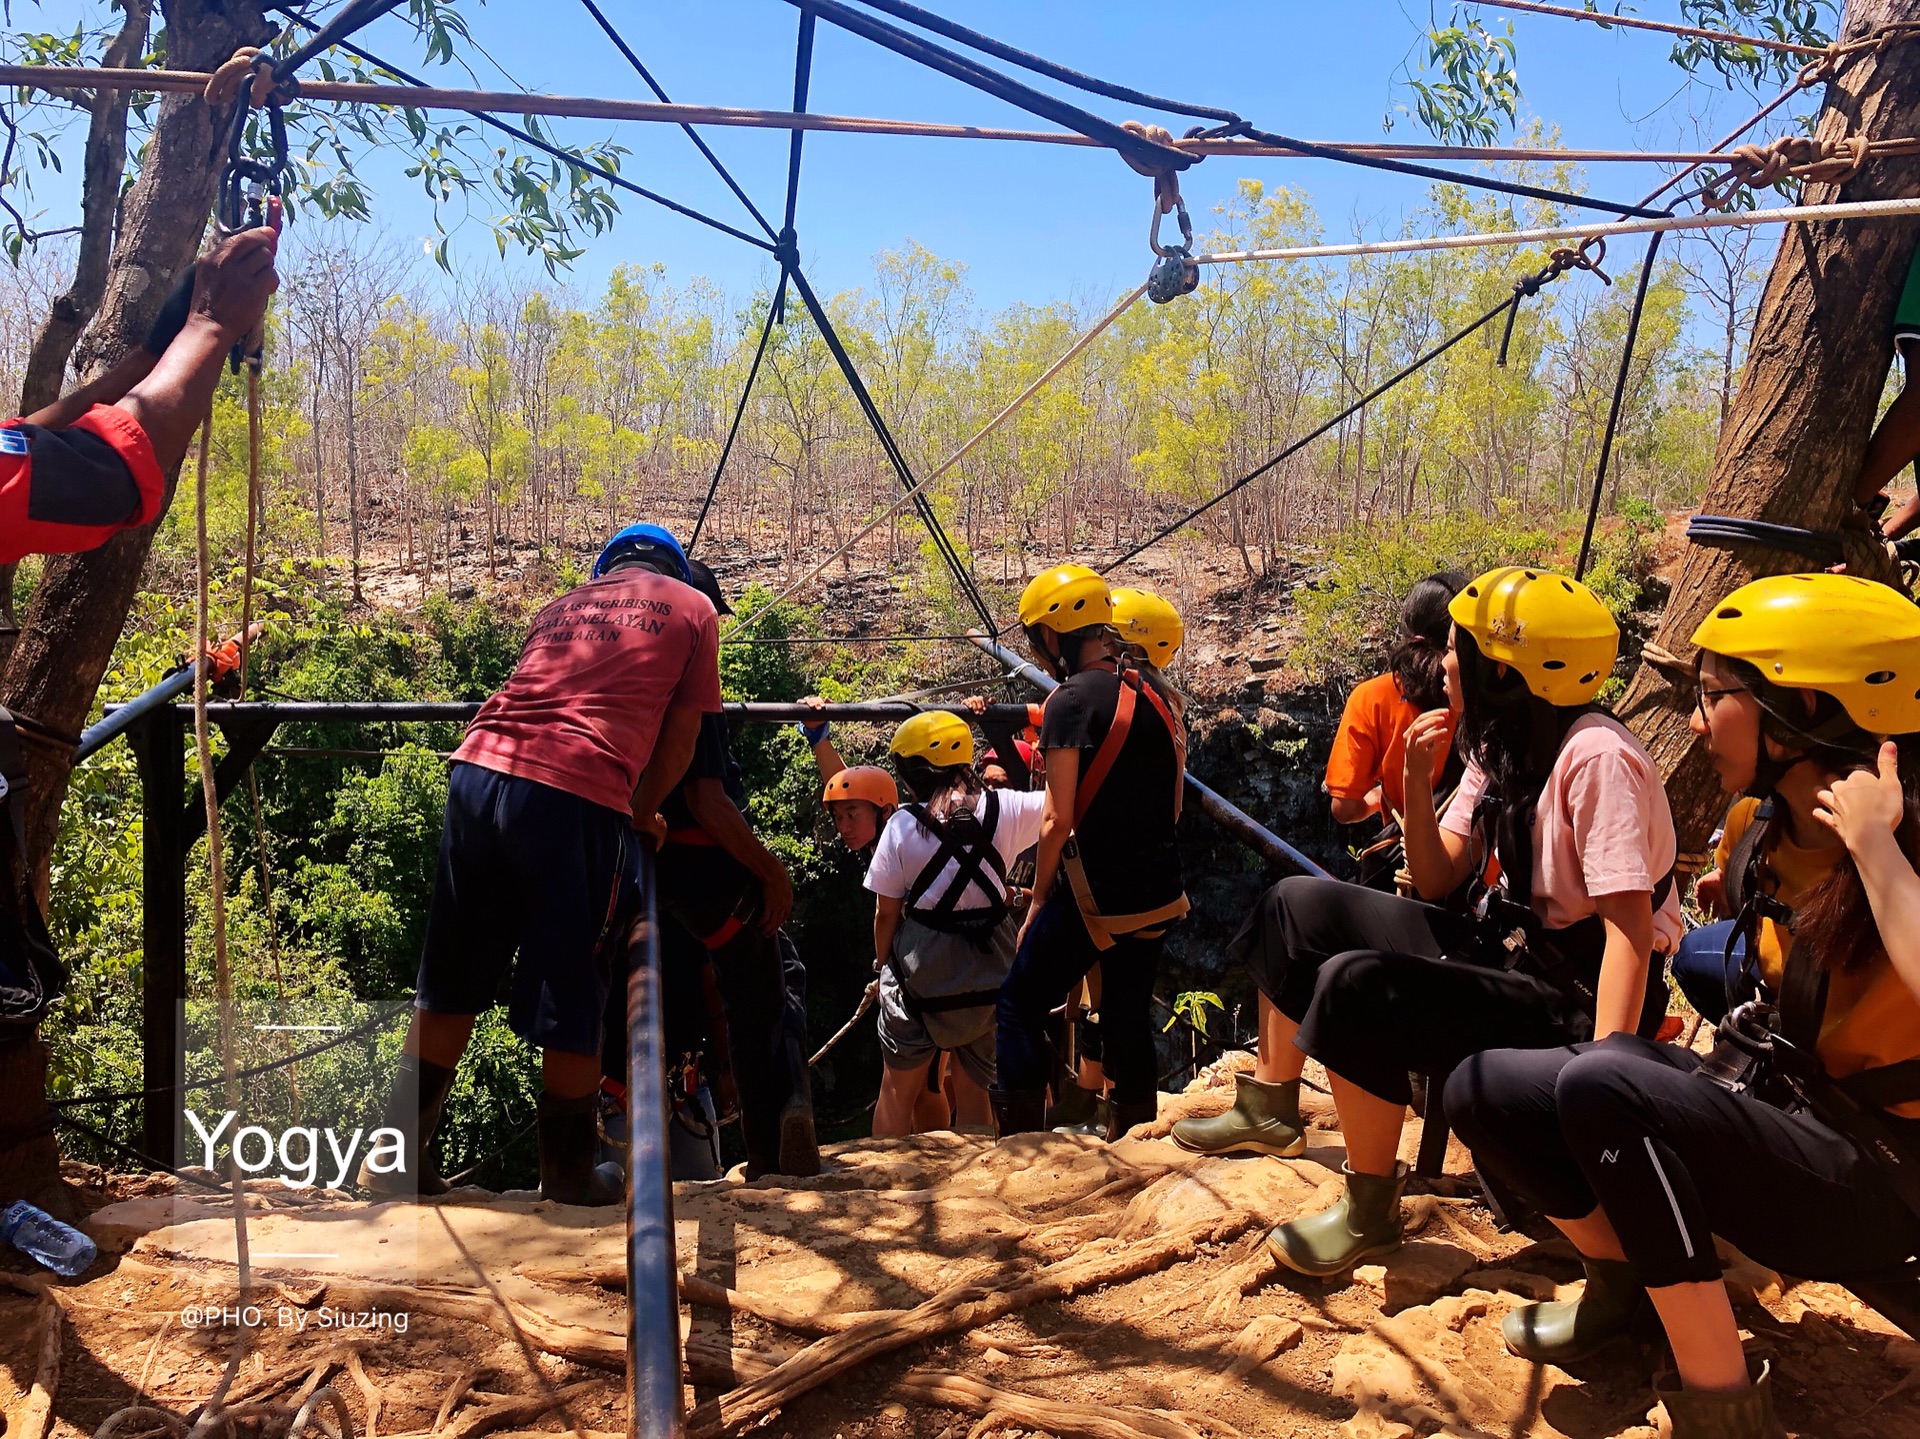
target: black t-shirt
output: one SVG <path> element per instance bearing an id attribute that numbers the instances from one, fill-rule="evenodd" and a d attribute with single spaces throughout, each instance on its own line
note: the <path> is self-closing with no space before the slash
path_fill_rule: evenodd
<path id="1" fill-rule="evenodd" d="M 1105 914 L 1143 913 L 1173 902 L 1185 891 L 1175 839 L 1175 786 L 1181 772 L 1173 740 L 1150 698 L 1140 695 L 1124 745 L 1087 811 L 1077 835 L 1078 848 L 1098 909 Z M 1119 675 L 1108 670 L 1090 670 L 1066 679 L 1048 699 L 1043 713 L 1039 744 L 1043 751 L 1079 749 L 1081 781 L 1084 785 L 1099 747 L 1111 729 L 1119 695 Z"/>
<path id="2" fill-rule="evenodd" d="M 703 714 L 694 754 L 685 776 L 661 804 L 661 813 L 671 831 L 698 827 L 686 802 L 685 789 L 689 781 L 700 779 L 718 779 L 728 797 L 743 814 L 748 810 L 742 770 L 731 749 L 731 724 L 722 713 Z"/>

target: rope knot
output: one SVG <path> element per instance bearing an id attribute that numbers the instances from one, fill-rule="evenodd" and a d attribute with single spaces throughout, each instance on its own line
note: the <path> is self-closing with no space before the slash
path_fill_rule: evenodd
<path id="1" fill-rule="evenodd" d="M 242 46 L 213 72 L 204 87 L 203 96 L 209 106 L 220 108 L 232 103 L 239 95 L 243 83 L 251 76 L 252 86 L 247 102 L 250 107 L 263 106 L 276 87 L 272 60 L 259 47 Z"/>

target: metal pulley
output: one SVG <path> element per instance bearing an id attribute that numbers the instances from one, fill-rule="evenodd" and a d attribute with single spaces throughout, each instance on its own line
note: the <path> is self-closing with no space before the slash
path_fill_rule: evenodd
<path id="1" fill-rule="evenodd" d="M 1151 247 L 1158 258 L 1150 272 L 1147 288 L 1148 299 L 1158 304 L 1166 304 L 1197 289 L 1200 278 L 1199 266 L 1192 260 L 1193 229 L 1190 217 L 1175 183 L 1171 190 L 1172 208 L 1182 237 L 1179 246 L 1162 245 L 1160 234 L 1161 219 L 1166 210 L 1162 187 L 1157 184 L 1150 238 Z"/>

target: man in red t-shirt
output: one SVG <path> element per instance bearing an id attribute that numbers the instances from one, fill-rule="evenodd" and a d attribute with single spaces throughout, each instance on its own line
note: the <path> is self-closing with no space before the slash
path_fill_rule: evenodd
<path id="1" fill-rule="evenodd" d="M 635 525 L 615 536 L 595 564 L 593 579 L 548 604 L 535 618 L 511 678 L 482 708 L 453 758 L 445 820 L 418 981 L 415 1013 L 385 1124 L 400 1129 L 417 1122 L 417 1153 L 404 1170 L 383 1175 L 363 1168 L 361 1184 L 389 1195 L 444 1192 L 446 1185 L 424 1158 L 475 1018 L 493 1003 L 509 973 L 508 1020 L 515 1033 L 543 1050 L 543 1090 L 538 1121 L 542 1192 L 560 1203 L 607 1204 L 620 1198 L 622 1179 L 616 1166 L 595 1167 L 595 1101 L 601 1073 L 601 1023 L 612 971 L 601 942 L 624 889 L 636 879 L 636 815 L 650 819 L 689 766 L 703 715 L 721 711 L 716 611 L 708 598 L 687 583 L 688 561 L 671 534 L 653 525 Z"/>
<path id="2" fill-rule="evenodd" d="M 0 564 L 11 564 L 30 554 L 72 553 L 95 548 L 121 529 L 151 524 L 165 503 L 167 472 L 180 463 L 195 428 L 206 416 L 228 352 L 257 326 L 279 281 L 274 267 L 280 220 L 278 200 L 272 202 L 268 224 L 239 233 L 221 244 L 182 275 L 143 344 L 94 381 L 24 419 L 0 423 Z"/>

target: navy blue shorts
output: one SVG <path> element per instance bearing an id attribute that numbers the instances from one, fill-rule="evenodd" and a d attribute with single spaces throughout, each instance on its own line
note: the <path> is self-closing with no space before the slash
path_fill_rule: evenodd
<path id="1" fill-rule="evenodd" d="M 514 1033 L 536 1046 L 582 1055 L 598 1055 L 602 1047 L 602 1016 L 613 969 L 602 941 L 624 886 L 637 881 L 638 848 L 628 815 L 547 785 L 464 762 L 453 765 L 417 988 L 416 1007 L 436 1014 L 477 1014 L 494 1004 L 511 969 L 507 1019 Z"/>

